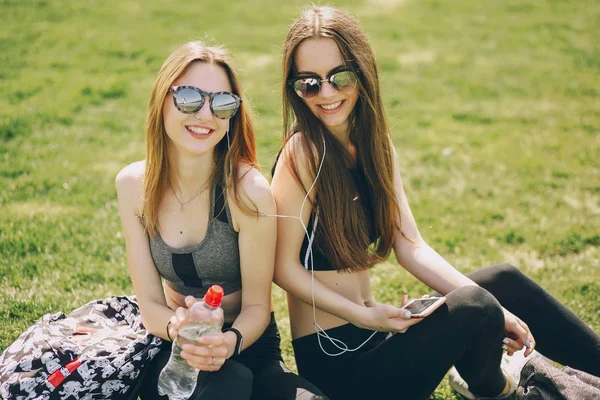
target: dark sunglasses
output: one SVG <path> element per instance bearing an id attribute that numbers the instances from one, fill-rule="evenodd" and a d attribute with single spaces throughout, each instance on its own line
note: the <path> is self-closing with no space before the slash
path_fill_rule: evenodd
<path id="1" fill-rule="evenodd" d="M 205 99 L 208 95 L 211 112 L 214 116 L 221 119 L 230 119 L 235 115 L 242 101 L 238 95 L 228 92 L 220 92 L 214 93 L 206 92 L 194 86 L 172 86 L 169 91 L 173 94 L 173 101 L 176 108 L 181 112 L 187 114 L 192 114 L 197 112 L 203 107 Z"/>
<path id="2" fill-rule="evenodd" d="M 339 91 L 345 91 L 355 87 L 358 80 L 356 72 L 346 70 L 348 71 L 341 71 L 332 73 L 324 79 L 320 79 L 317 77 L 299 77 L 288 81 L 288 85 L 292 86 L 297 95 L 302 98 L 310 98 L 316 96 L 319 92 L 323 83 L 328 81 L 332 86 L 333 88 Z"/>

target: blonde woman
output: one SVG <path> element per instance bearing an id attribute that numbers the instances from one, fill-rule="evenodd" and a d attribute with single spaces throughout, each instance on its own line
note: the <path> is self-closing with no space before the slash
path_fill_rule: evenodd
<path id="1" fill-rule="evenodd" d="M 176 337 L 179 324 L 185 321 L 186 309 L 213 284 L 222 285 L 225 295 L 222 303 L 225 319 L 222 334 L 200 338 L 195 345 L 183 344 L 181 356 L 192 366 L 200 370 L 197 387 L 192 399 L 318 399 L 319 391 L 300 377 L 289 372 L 283 364 L 279 348 L 280 338 L 271 307 L 270 289 L 272 280 L 276 237 L 276 221 L 261 214 L 275 214 L 275 205 L 268 183 L 258 170 L 255 151 L 254 127 L 236 75 L 224 49 L 191 41 L 177 49 L 167 58 L 159 72 L 150 98 L 146 127 L 146 159 L 126 166 L 116 178 L 119 208 L 126 242 L 129 272 L 145 326 L 151 333 L 164 339 L 166 344 L 147 371 L 140 395 L 144 400 L 160 398 L 157 392 L 157 377 L 170 356 L 171 340 Z"/>

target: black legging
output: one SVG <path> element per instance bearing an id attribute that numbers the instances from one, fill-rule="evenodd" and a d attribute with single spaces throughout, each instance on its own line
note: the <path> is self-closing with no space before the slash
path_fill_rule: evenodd
<path id="1" fill-rule="evenodd" d="M 523 320 L 529 327 L 537 343 L 535 348 L 545 356 L 564 365 L 596 375 L 600 377 L 600 338 L 596 333 L 571 311 L 553 297 L 534 281 L 513 266 L 508 264 L 496 265 L 478 270 L 468 275 L 472 279 L 495 296 L 498 301 L 507 309 Z"/>
<path id="2" fill-rule="evenodd" d="M 219 400 L 240 399 L 250 399 L 252 389 L 253 377 L 251 371 L 241 364 L 236 362 L 227 361 L 220 370 L 214 373 L 203 372 L 199 373 L 198 382 L 190 400 L 209 399 Z M 142 400 L 162 399 L 167 400 L 167 396 L 160 396 L 157 390 L 158 376 L 168 361 L 171 354 L 170 348 L 164 348 L 155 358 L 149 366 L 138 394 Z"/>
<path id="3" fill-rule="evenodd" d="M 502 309 L 496 298 L 508 309 L 527 323 L 537 341 L 540 352 L 560 362 L 599 375 L 597 362 L 600 358 L 600 338 L 570 311 L 555 300 L 538 285 L 510 265 L 499 265 L 480 270 L 468 276 L 483 287 L 462 287 L 448 294 L 446 304 L 403 334 L 395 334 L 388 338 L 385 333 L 379 333 L 357 352 L 349 352 L 337 357 L 329 357 L 320 350 L 315 334 L 293 340 L 299 372 L 316 385 L 333 400 L 345 400 L 374 398 L 418 400 L 427 398 L 436 388 L 449 368 L 454 365 L 476 395 L 491 397 L 500 394 L 506 382 L 499 367 L 502 354 L 502 340 L 505 335 Z M 349 324 L 328 330 L 328 334 L 343 341 L 351 348 L 358 346 L 372 333 Z M 321 341 L 328 352 L 337 351 L 327 340 Z"/>
<path id="4" fill-rule="evenodd" d="M 286 368 L 281 358 L 280 351 L 280 338 L 276 322 L 272 313 L 270 323 L 260 338 L 239 355 L 227 360 L 217 372 L 200 372 L 195 390 L 189 399 L 194 400 L 328 400 L 317 388 L 305 379 L 293 373 Z M 144 371 L 145 375 L 140 385 L 139 396 L 144 400 L 168 399 L 158 394 L 157 385 L 159 374 L 168 361 L 171 354 L 171 342 L 164 341 L 161 351 Z M 227 323 L 224 328 L 232 326 Z"/>
<path id="5" fill-rule="evenodd" d="M 189 399 L 194 400 L 327 400 L 325 396 L 320 396 L 321 392 L 303 378 L 286 369 L 277 361 L 271 361 L 255 375 L 252 370 L 240 362 L 227 360 L 220 370 L 216 372 L 200 372 L 196 389 Z M 158 354 L 150 366 L 150 368 L 138 394 L 142 400 L 168 399 L 166 396 L 160 396 L 157 391 L 158 375 L 167 362 L 171 352 L 167 349 Z"/>

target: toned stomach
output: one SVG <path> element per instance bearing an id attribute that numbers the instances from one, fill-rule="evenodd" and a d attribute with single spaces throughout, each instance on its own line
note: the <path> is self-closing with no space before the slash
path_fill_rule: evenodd
<path id="1" fill-rule="evenodd" d="M 224 316 L 225 322 L 232 323 L 238 316 L 241 310 L 242 290 L 224 296 L 221 306 L 224 312 Z M 168 284 L 164 283 L 163 286 L 168 307 L 175 311 L 179 307 L 186 307 L 185 302 L 185 296 L 172 289 Z M 198 301 L 202 301 L 202 299 L 197 298 Z"/>
<path id="2" fill-rule="evenodd" d="M 330 289 L 341 295 L 347 299 L 359 305 L 364 306 L 371 298 L 370 289 L 370 280 L 368 271 L 362 271 L 350 273 L 331 271 L 315 271 L 315 280 L 319 281 Z M 313 317 L 313 306 L 305 303 L 288 294 L 287 298 L 290 317 L 291 333 L 293 339 L 299 338 L 305 336 L 315 333 Z M 348 321 L 318 309 L 315 310 L 316 321 L 323 330 L 340 326 L 348 323 Z"/>

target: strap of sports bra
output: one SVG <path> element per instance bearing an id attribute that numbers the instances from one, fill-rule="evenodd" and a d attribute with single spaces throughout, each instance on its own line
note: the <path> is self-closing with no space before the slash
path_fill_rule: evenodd
<path id="1" fill-rule="evenodd" d="M 222 188 L 220 184 L 215 185 L 213 218 L 215 218 L 223 222 L 228 223 L 228 219 L 227 214 L 225 207 L 225 195 Z"/>

